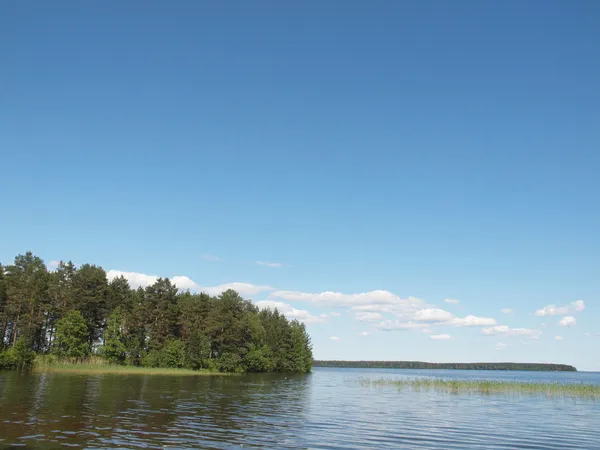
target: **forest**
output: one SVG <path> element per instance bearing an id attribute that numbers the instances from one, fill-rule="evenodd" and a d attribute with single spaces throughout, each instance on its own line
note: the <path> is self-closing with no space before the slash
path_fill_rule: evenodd
<path id="1" fill-rule="evenodd" d="M 73 361 L 84 361 L 92 356 L 100 357 L 113 364 L 233 372 L 309 372 L 312 366 L 312 345 L 304 324 L 287 318 L 276 310 L 260 310 L 251 302 L 240 297 L 235 291 L 229 290 L 218 296 L 180 291 L 168 278 L 160 278 L 153 284 L 144 288 L 132 289 L 124 276 L 109 281 L 102 267 L 86 264 L 77 267 L 71 262 L 61 262 L 54 270 L 49 270 L 42 259 L 28 252 L 15 257 L 13 264 L 0 266 L 0 370 L 31 366 L 38 357 L 64 358 Z"/>
<path id="2" fill-rule="evenodd" d="M 312 363 L 316 367 L 362 368 L 374 368 L 415 369 L 446 369 L 469 370 L 507 370 L 530 371 L 576 371 L 576 368 L 570 365 L 558 364 L 532 363 L 512 363 L 508 362 L 488 363 L 435 363 L 415 361 L 347 361 L 335 360 L 327 361 L 316 360 Z"/>

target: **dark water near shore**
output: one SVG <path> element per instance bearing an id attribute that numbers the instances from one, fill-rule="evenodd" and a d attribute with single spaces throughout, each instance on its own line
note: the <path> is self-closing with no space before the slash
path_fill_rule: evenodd
<path id="1" fill-rule="evenodd" d="M 67 446 L 86 448 L 204 448 L 208 449 L 259 448 L 363 449 L 367 448 L 434 449 L 600 449 L 600 402 L 596 400 L 522 395 L 483 395 L 401 391 L 392 386 L 360 386 L 359 377 L 388 378 L 431 376 L 520 380 L 600 383 L 600 373 L 580 373 L 389 370 L 316 368 L 312 374 L 304 376 L 258 375 L 216 377 L 37 374 L 22 376 L 12 373 L 0 373 L 0 449 L 19 445 L 28 448 L 63 448 Z"/>

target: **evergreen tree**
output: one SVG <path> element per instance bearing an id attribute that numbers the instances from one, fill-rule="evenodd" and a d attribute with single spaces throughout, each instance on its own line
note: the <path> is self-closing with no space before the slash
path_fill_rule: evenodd
<path id="1" fill-rule="evenodd" d="M 72 282 L 74 308 L 80 311 L 85 320 L 87 328 L 87 340 L 90 352 L 94 344 L 101 336 L 107 316 L 107 308 L 108 284 L 105 271 L 100 267 L 88 264 L 84 264 L 75 272 Z"/>

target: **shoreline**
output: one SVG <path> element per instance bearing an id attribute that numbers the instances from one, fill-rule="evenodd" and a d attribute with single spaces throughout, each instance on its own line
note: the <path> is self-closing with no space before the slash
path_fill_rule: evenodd
<path id="1" fill-rule="evenodd" d="M 358 360 L 313 360 L 313 367 L 345 368 L 370 369 L 392 369 L 437 370 L 482 370 L 505 371 L 531 371 L 554 372 L 578 372 L 575 366 L 564 364 L 542 363 L 490 362 L 454 363 L 437 363 L 421 361 L 380 361 Z"/>
<path id="2" fill-rule="evenodd" d="M 32 373 L 60 373 L 83 374 L 92 374 L 139 375 L 166 375 L 197 376 L 230 376 L 234 373 L 219 372 L 206 370 L 196 370 L 180 368 L 156 368 L 128 365 L 119 365 L 104 363 L 77 363 L 65 362 L 39 363 L 37 362 L 32 368 Z"/>

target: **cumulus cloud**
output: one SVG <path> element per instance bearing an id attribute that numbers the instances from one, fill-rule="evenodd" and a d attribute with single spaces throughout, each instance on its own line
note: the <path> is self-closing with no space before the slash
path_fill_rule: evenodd
<path id="1" fill-rule="evenodd" d="M 290 319 L 295 319 L 306 324 L 324 323 L 326 317 L 320 316 L 315 316 L 308 311 L 296 309 L 291 305 L 281 302 L 267 300 L 254 302 L 261 309 L 269 309 L 273 310 L 276 309 Z"/>
<path id="2" fill-rule="evenodd" d="M 128 280 L 129 286 L 135 289 L 140 287 L 144 288 L 155 283 L 159 277 L 154 275 L 149 275 L 141 273 L 131 272 L 125 272 L 117 270 L 109 270 L 106 274 L 108 280 L 110 281 L 121 276 Z"/>
<path id="3" fill-rule="evenodd" d="M 508 314 L 513 313 L 513 310 L 509 308 L 505 308 L 501 309 L 501 312 L 505 314 Z"/>
<path id="4" fill-rule="evenodd" d="M 444 301 L 449 304 L 459 304 L 460 302 L 459 300 L 455 299 L 446 298 Z"/>
<path id="5" fill-rule="evenodd" d="M 437 335 L 432 335 L 431 334 L 430 339 L 435 340 L 447 340 L 451 339 L 451 336 L 447 334 L 439 334 Z"/>
<path id="6" fill-rule="evenodd" d="M 460 327 L 492 326 L 497 324 L 496 320 L 492 318 L 478 317 L 473 315 L 469 315 L 463 318 L 455 317 L 443 323 L 450 325 Z"/>
<path id="7" fill-rule="evenodd" d="M 229 283 L 214 286 L 204 287 L 200 286 L 195 290 L 199 292 L 204 292 L 210 295 L 218 295 L 230 289 L 237 292 L 244 297 L 256 295 L 263 292 L 273 290 L 273 288 L 269 286 L 263 285 L 254 285 L 249 283 L 237 282 Z"/>
<path id="8" fill-rule="evenodd" d="M 441 322 L 445 321 L 450 320 L 454 317 L 452 313 L 441 309 L 431 308 L 419 310 L 411 317 L 415 320 L 426 322 Z"/>
<path id="9" fill-rule="evenodd" d="M 332 336 L 328 338 L 331 340 L 336 341 L 340 341 L 341 339 L 341 338 L 336 336 Z"/>
<path id="10" fill-rule="evenodd" d="M 201 256 L 204 260 L 212 262 L 217 262 L 224 261 L 224 259 L 220 257 L 214 255 L 208 254 L 202 254 Z"/>
<path id="11" fill-rule="evenodd" d="M 575 317 L 571 316 L 565 316 L 559 321 L 559 325 L 562 326 L 573 326 L 576 324 L 576 320 Z"/>
<path id="12" fill-rule="evenodd" d="M 52 271 L 53 270 L 57 269 L 60 263 L 60 261 L 56 260 L 52 260 L 47 264 L 47 268 Z"/>
<path id="13" fill-rule="evenodd" d="M 564 338 L 561 336 L 555 336 L 555 340 L 560 341 L 562 341 Z"/>
<path id="14" fill-rule="evenodd" d="M 399 297 L 388 291 L 382 290 L 377 290 L 364 293 L 352 294 L 344 294 L 339 292 L 327 291 L 319 293 L 313 293 L 284 290 L 278 290 L 271 293 L 271 297 L 279 298 L 289 301 L 294 301 L 311 302 L 319 305 L 341 307 L 348 307 L 358 310 L 367 310 L 379 312 L 387 312 L 397 314 L 403 314 L 409 312 L 413 312 L 426 306 L 424 301 L 420 299 L 412 297 L 404 299 Z"/>
<path id="15" fill-rule="evenodd" d="M 279 268 L 283 267 L 283 264 L 281 263 L 276 262 L 272 262 L 256 261 L 256 265 L 268 267 L 273 268 Z"/>
<path id="16" fill-rule="evenodd" d="M 357 312 L 356 314 L 356 318 L 360 321 L 375 321 L 383 319 L 383 318 L 382 314 L 373 312 Z"/>
<path id="17" fill-rule="evenodd" d="M 366 331 L 364 331 L 360 333 L 360 337 L 361 336 L 365 337 L 370 335 L 370 333 Z"/>
<path id="18" fill-rule="evenodd" d="M 495 348 L 498 350 L 503 350 L 508 346 L 505 343 L 499 342 L 497 342 Z"/>
<path id="19" fill-rule="evenodd" d="M 554 305 L 549 305 L 536 311 L 534 315 L 541 317 L 545 316 L 564 315 L 570 313 L 583 311 L 585 308 L 585 304 L 583 300 L 578 300 L 564 306 L 558 307 Z"/>
<path id="20" fill-rule="evenodd" d="M 178 289 L 183 290 L 196 290 L 199 286 L 192 280 L 188 277 L 186 276 L 176 276 L 171 279 L 171 280 L 177 287 Z"/>
<path id="21" fill-rule="evenodd" d="M 518 336 L 528 336 L 532 337 L 542 335 L 541 331 L 537 330 L 522 328 L 511 328 L 507 326 L 504 325 L 500 326 L 495 326 L 487 328 L 482 328 L 482 333 L 486 335 L 495 335 Z"/>
<path id="22" fill-rule="evenodd" d="M 429 334 L 433 332 L 431 329 L 427 328 L 422 328 L 424 329 L 419 330 L 424 333 Z"/>
<path id="23" fill-rule="evenodd" d="M 333 317 L 338 317 L 342 315 L 338 312 L 332 312 L 328 314 Z"/>
<path id="24" fill-rule="evenodd" d="M 202 286 L 192 280 L 186 276 L 175 276 L 170 279 L 180 290 L 189 290 L 195 292 L 204 292 L 210 295 L 218 295 L 230 289 L 234 290 L 242 296 L 246 297 L 256 295 L 263 292 L 273 290 L 273 287 L 262 285 L 254 285 L 249 283 L 237 282 L 221 284 L 216 286 Z M 125 277 L 132 288 L 136 288 L 140 287 L 144 288 L 155 283 L 159 277 L 155 275 L 149 275 L 141 273 L 131 272 L 125 272 L 117 270 L 108 270 L 107 277 L 109 281 L 120 276 Z"/>
<path id="25" fill-rule="evenodd" d="M 376 325 L 377 328 L 388 331 L 395 330 L 418 330 L 423 329 L 428 327 L 427 323 L 404 322 L 396 320 L 395 321 L 391 320 L 385 320 Z"/>

